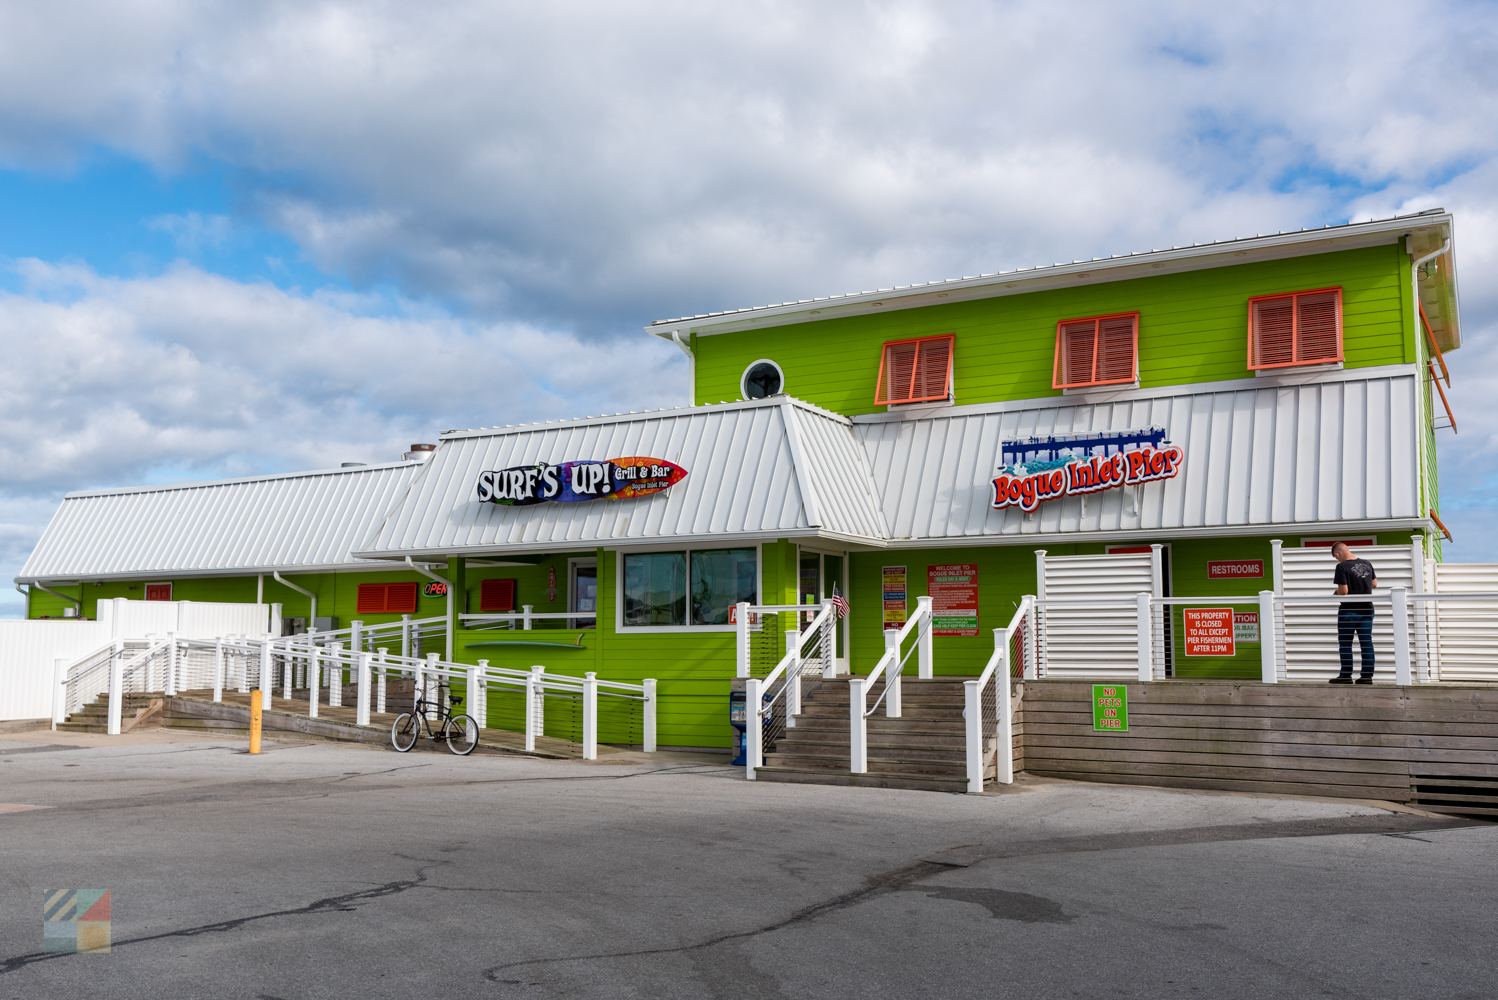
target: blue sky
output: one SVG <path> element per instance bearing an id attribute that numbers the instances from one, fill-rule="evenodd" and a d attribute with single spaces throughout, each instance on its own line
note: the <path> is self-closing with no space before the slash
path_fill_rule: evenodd
<path id="1" fill-rule="evenodd" d="M 1441 438 L 1445 512 L 1458 541 L 1447 557 L 1498 562 L 1498 420 L 1483 403 L 1498 392 L 1498 238 L 1498 13 L 1492 3 L 1245 4 L 1004 2 L 701 5 L 683 3 L 518 5 L 439 0 L 420 5 L 65 0 L 0 7 L 0 306 L 9 380 L 0 397 L 0 566 L 13 576 L 66 490 L 386 460 L 443 429 L 678 404 L 685 397 L 685 366 L 675 350 L 640 333 L 657 318 L 1447 206 L 1457 213 L 1465 337 L 1452 394 L 1463 433 Z"/>

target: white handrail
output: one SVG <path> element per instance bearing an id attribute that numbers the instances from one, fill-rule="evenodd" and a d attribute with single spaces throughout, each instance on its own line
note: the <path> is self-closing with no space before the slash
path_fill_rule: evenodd
<path id="1" fill-rule="evenodd" d="M 756 768 L 762 765 L 764 720 L 773 717 L 773 706 L 778 699 L 789 691 L 784 709 L 788 722 L 791 716 L 799 712 L 800 671 L 802 662 L 801 649 L 805 641 L 814 636 L 821 638 L 821 631 L 835 620 L 836 607 L 829 598 L 821 604 L 820 609 L 805 630 L 792 630 L 787 633 L 787 652 L 764 679 L 745 676 L 745 756 L 746 778 L 754 781 Z M 768 611 L 807 611 L 811 605 L 751 606 L 741 603 L 738 607 L 742 613 L 747 608 L 753 613 Z M 785 680 L 780 689 L 767 699 L 762 694 L 784 676 Z M 747 636 L 748 618 L 747 612 L 740 620 L 739 637 Z M 740 659 L 740 670 L 748 665 Z"/>
<path id="2" fill-rule="evenodd" d="M 885 674 L 885 691 L 881 697 L 884 701 L 886 717 L 897 718 L 902 714 L 900 699 L 900 669 L 903 663 L 899 655 L 901 645 L 912 630 L 924 626 L 918 637 L 918 647 L 920 651 L 920 676 L 929 678 L 931 670 L 931 628 L 933 599 L 929 596 L 917 597 L 917 612 L 898 631 L 885 633 L 886 650 L 867 677 L 849 677 L 850 714 L 850 772 L 867 773 L 867 722 L 866 695 L 881 674 Z"/>
<path id="3" fill-rule="evenodd" d="M 1010 684 L 1012 668 L 1008 665 L 1014 634 L 1021 629 L 1026 615 L 1033 613 L 1033 597 L 1025 596 L 1008 626 L 994 630 L 995 648 L 984 669 L 976 681 L 964 681 L 966 765 L 969 793 L 981 793 L 983 789 L 983 745 L 984 741 L 982 703 L 983 693 L 988 683 L 995 682 L 998 694 L 995 723 L 996 749 L 996 781 L 1005 784 L 1013 783 L 1012 710 L 1010 699 Z M 999 666 L 1004 665 L 1003 678 L 996 677 Z"/>

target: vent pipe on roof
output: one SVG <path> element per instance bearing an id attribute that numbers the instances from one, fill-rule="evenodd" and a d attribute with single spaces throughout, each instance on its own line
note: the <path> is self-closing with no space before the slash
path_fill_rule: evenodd
<path id="1" fill-rule="evenodd" d="M 340 467 L 343 468 L 366 467 L 366 463 L 360 462 L 343 462 Z"/>
<path id="2" fill-rule="evenodd" d="M 430 458 L 437 446 L 433 444 L 412 444 L 407 452 L 403 456 L 403 461 L 408 461 L 423 462 Z"/>

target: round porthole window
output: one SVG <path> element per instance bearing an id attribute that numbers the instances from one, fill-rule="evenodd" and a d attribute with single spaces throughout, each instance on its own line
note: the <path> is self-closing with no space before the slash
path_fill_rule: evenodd
<path id="1" fill-rule="evenodd" d="M 784 378 L 780 367 L 772 360 L 762 359 L 753 363 L 745 370 L 741 384 L 741 391 L 743 399 L 760 399 L 784 392 Z"/>

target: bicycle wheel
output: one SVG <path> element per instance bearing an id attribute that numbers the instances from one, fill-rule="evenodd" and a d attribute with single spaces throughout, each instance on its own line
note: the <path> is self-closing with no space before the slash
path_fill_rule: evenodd
<path id="1" fill-rule="evenodd" d="M 420 733 L 420 719 L 410 713 L 403 713 L 397 717 L 392 726 L 391 735 L 392 743 L 395 749 L 400 752 L 407 752 L 415 745 Z"/>
<path id="2" fill-rule="evenodd" d="M 456 755 L 466 755 L 472 752 L 478 741 L 478 728 L 474 719 L 468 715 L 460 714 L 450 718 L 444 725 L 443 736 L 450 750 Z"/>

